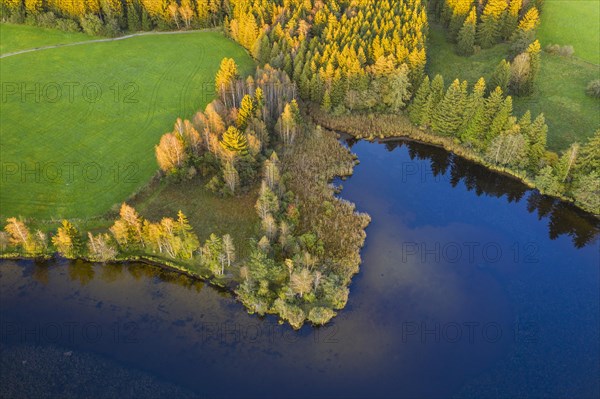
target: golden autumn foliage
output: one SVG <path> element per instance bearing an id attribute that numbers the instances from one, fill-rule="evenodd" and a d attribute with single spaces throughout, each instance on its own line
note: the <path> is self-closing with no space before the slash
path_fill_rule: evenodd
<path id="1" fill-rule="evenodd" d="M 79 243 L 79 233 L 73 224 L 67 220 L 63 220 L 61 226 L 57 229 L 57 234 L 52 237 L 52 242 L 55 247 L 60 254 L 68 258 L 72 258 L 76 257 Z"/>
<path id="2" fill-rule="evenodd" d="M 160 142 L 155 148 L 156 158 L 159 165 L 160 169 L 166 173 L 174 173 L 177 169 L 182 167 L 186 162 L 188 158 L 185 149 L 183 138 L 179 135 L 175 133 L 167 133 L 161 137 Z"/>

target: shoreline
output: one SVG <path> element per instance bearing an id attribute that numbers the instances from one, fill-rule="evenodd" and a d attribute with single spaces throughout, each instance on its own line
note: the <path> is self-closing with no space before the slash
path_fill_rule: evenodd
<path id="1" fill-rule="evenodd" d="M 309 115 L 314 123 L 330 130 L 347 135 L 358 140 L 365 140 L 371 142 L 377 140 L 383 143 L 398 140 L 406 140 L 443 149 L 452 154 L 474 163 L 494 172 L 516 180 L 533 190 L 537 190 L 543 195 L 554 198 L 571 205 L 590 216 L 600 220 L 600 215 L 583 208 L 573 199 L 562 195 L 555 195 L 542 192 L 531 179 L 510 169 L 491 164 L 485 160 L 479 155 L 455 142 L 449 137 L 438 136 L 426 130 L 419 129 L 412 124 L 405 115 L 372 114 L 344 116 L 335 116 L 322 111 L 319 106 L 311 103 L 307 106 Z M 355 125 L 352 129 L 346 120 L 359 116 L 371 123 L 370 129 Z M 386 126 L 380 124 L 383 117 L 394 120 L 402 127 L 397 130 L 389 131 Z M 368 135 L 359 133 L 366 130 L 374 132 Z"/>
<path id="2" fill-rule="evenodd" d="M 0 260 L 13 261 L 22 261 L 45 262 L 55 259 L 59 259 L 69 261 L 81 261 L 94 264 L 102 265 L 115 264 L 126 265 L 130 263 L 139 263 L 159 268 L 163 270 L 185 276 L 191 279 L 205 283 L 221 292 L 231 293 L 233 297 L 237 300 L 234 289 L 230 284 L 231 279 L 224 279 L 223 283 L 214 279 L 195 272 L 180 265 L 175 262 L 161 259 L 152 259 L 151 257 L 136 255 L 105 262 L 96 261 L 85 257 L 69 258 L 62 257 L 56 254 L 52 255 L 27 256 L 16 252 L 0 254 Z"/>

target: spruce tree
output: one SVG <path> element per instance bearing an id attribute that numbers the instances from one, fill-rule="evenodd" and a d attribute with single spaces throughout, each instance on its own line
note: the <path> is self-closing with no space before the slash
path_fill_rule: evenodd
<path id="1" fill-rule="evenodd" d="M 468 56 L 473 54 L 475 41 L 477 16 L 475 7 L 473 7 L 465 20 L 463 25 L 460 30 L 458 34 L 458 42 L 457 49 L 459 54 L 464 56 Z"/>
<path id="2" fill-rule="evenodd" d="M 322 109 L 326 112 L 332 111 L 331 110 L 332 105 L 331 100 L 331 98 L 329 90 L 326 90 L 324 96 L 323 95 L 323 100 L 321 106 Z"/>
<path id="3" fill-rule="evenodd" d="M 432 119 L 432 128 L 435 133 L 447 136 L 455 136 L 458 130 L 463 121 L 463 114 L 466 101 L 466 81 L 462 86 L 460 82 L 457 78 L 448 88 L 442 100 L 436 108 L 435 112 Z"/>
<path id="4" fill-rule="evenodd" d="M 141 13 L 141 27 L 143 31 L 149 31 L 153 30 L 154 26 L 153 20 L 152 19 L 145 7 L 142 6 Z"/>
<path id="5" fill-rule="evenodd" d="M 564 184 L 569 180 L 572 174 L 574 168 L 576 164 L 579 150 L 580 147 L 578 143 L 573 143 L 566 152 L 562 155 L 557 164 L 554 168 L 555 174 L 560 182 Z"/>
<path id="6" fill-rule="evenodd" d="M 416 125 L 420 124 L 427 101 L 429 95 L 431 91 L 431 86 L 429 77 L 425 76 L 412 102 L 408 108 L 409 117 L 412 123 Z"/>
<path id="7" fill-rule="evenodd" d="M 532 128 L 531 113 L 528 109 L 518 120 L 517 124 L 519 125 L 520 131 L 527 139 L 529 144 L 531 144 L 532 140 L 532 134 L 533 136 Z"/>
<path id="8" fill-rule="evenodd" d="M 478 41 L 482 48 L 486 48 L 490 47 L 498 42 L 501 34 L 502 23 L 504 12 L 507 6 L 506 0 L 488 0 L 481 17 L 481 21 L 478 27 Z"/>
<path id="9" fill-rule="evenodd" d="M 518 23 L 519 15 L 522 5 L 522 0 L 511 0 L 506 14 L 503 22 L 502 31 L 502 39 L 507 40 L 512 36 L 513 32 L 517 29 Z"/>
<path id="10" fill-rule="evenodd" d="M 500 61 L 490 79 L 489 90 L 491 91 L 495 89 L 496 87 L 500 87 L 503 92 L 507 92 L 509 82 L 511 74 L 510 63 L 504 59 Z"/>
<path id="11" fill-rule="evenodd" d="M 434 113 L 439 103 L 442 99 L 444 95 L 444 84 L 443 77 L 438 74 L 434 78 L 431 84 L 431 90 L 428 97 L 427 101 L 423 109 L 420 125 L 426 127 L 430 126 L 432 119 Z"/>
<path id="12" fill-rule="evenodd" d="M 499 135 L 507 129 L 512 112 L 512 98 L 509 96 L 507 96 L 502 103 L 498 111 L 493 118 L 488 131 L 486 135 L 486 144 L 490 144 L 491 140 Z"/>
<path id="13" fill-rule="evenodd" d="M 465 108 L 465 113 L 463 118 L 463 122 L 459 130 L 460 141 L 474 147 L 479 140 L 485 102 L 484 97 L 486 89 L 486 84 L 484 79 L 480 78 L 473 88 L 473 92 L 468 97 Z"/>
<path id="14" fill-rule="evenodd" d="M 585 145 L 581 149 L 580 154 L 578 158 L 577 165 L 578 171 L 582 173 L 587 174 L 595 171 L 600 173 L 600 129 L 595 131 L 595 134 L 591 137 L 590 137 Z"/>
<path id="15" fill-rule="evenodd" d="M 526 132 L 528 133 L 529 149 L 528 153 L 529 165 L 529 170 L 535 173 L 539 169 L 541 160 L 542 160 L 546 152 L 546 147 L 548 127 L 545 121 L 544 114 L 539 114 Z"/>
<path id="16" fill-rule="evenodd" d="M 472 0 L 454 0 L 452 8 L 452 14 L 450 18 L 449 28 L 448 29 L 450 36 L 451 40 L 456 40 L 460 29 L 464 25 L 465 19 L 468 15 L 472 4 Z"/>
<path id="17" fill-rule="evenodd" d="M 264 65 L 270 61 L 271 49 L 271 45 L 267 34 L 263 34 L 261 38 L 257 42 L 254 49 L 253 54 L 258 61 L 260 65 Z"/>
<path id="18" fill-rule="evenodd" d="M 127 4 L 127 28 L 129 32 L 136 32 L 142 30 L 142 23 L 141 19 L 140 6 L 137 0 L 129 0 Z"/>

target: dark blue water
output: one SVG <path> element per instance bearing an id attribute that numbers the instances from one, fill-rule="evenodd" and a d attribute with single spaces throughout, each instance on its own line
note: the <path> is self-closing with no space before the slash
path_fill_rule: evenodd
<path id="1" fill-rule="evenodd" d="M 42 264 L 4 261 L 0 266 L 2 348 L 20 345 L 54 346 L 88 353 L 208 397 L 449 397 L 598 397 L 600 368 L 600 291 L 598 221 L 565 204 L 543 197 L 513 180 L 456 158 L 440 149 L 408 142 L 380 143 L 358 142 L 351 147 L 361 161 L 353 177 L 343 183 L 342 197 L 356 203 L 357 209 L 372 215 L 360 274 L 353 281 L 348 307 L 326 328 L 317 329 L 307 326 L 297 333 L 271 317 L 263 319 L 250 315 L 227 294 L 188 279 L 144 265 L 96 265 L 55 261 Z M 90 377 L 89 382 L 102 389 L 103 380 Z"/>

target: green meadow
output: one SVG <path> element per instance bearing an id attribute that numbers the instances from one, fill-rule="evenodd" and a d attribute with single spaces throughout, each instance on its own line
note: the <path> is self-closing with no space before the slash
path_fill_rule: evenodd
<path id="1" fill-rule="evenodd" d="M 83 33 L 71 33 L 53 29 L 48 29 L 37 27 L 24 25 L 6 24 L 2 23 L 0 26 L 0 55 L 28 49 L 32 49 L 47 46 L 65 44 L 90 40 L 99 39 L 98 37 L 90 36 Z"/>
<path id="2" fill-rule="evenodd" d="M 600 125 L 600 102 L 586 95 L 585 88 L 591 80 L 600 78 L 600 67 L 577 57 L 567 58 L 542 52 L 542 63 L 534 94 L 527 97 L 513 97 L 514 112 L 519 116 L 528 110 L 534 115 L 543 112 L 549 127 L 548 140 L 548 148 L 555 151 L 562 151 L 575 141 L 584 143 Z M 500 44 L 488 49 L 482 50 L 468 58 L 456 55 L 453 44 L 447 41 L 443 29 L 432 23 L 430 29 L 427 70 L 430 75 L 442 74 L 447 85 L 455 78 L 468 81 L 471 86 L 482 76 L 488 81 L 500 61 L 505 58 L 508 50 L 508 44 Z M 549 1 L 545 5 L 556 3 L 569 3 Z M 555 28 L 554 30 L 563 32 L 569 30 Z M 542 19 L 542 28 L 548 21 Z M 596 20 L 596 29 L 600 25 Z"/>
<path id="3" fill-rule="evenodd" d="M 146 185 L 157 169 L 154 148 L 162 134 L 172 130 L 176 117 L 191 118 L 197 109 L 202 108 L 214 98 L 214 77 L 223 56 L 235 58 L 242 74 L 253 70 L 253 61 L 241 47 L 215 31 L 171 35 L 148 35 L 113 42 L 91 43 L 22 54 L 0 59 L 0 78 L 2 85 L 2 110 L 0 114 L 1 152 L 0 217 L 21 216 L 42 219 L 67 218 L 85 218 L 102 214 Z M 33 45 L 34 39 L 27 43 L 18 38 L 29 36 L 30 27 L 2 25 L 3 52 Z"/>
<path id="4" fill-rule="evenodd" d="M 600 0 L 546 0 L 543 5 L 542 22 L 538 34 L 542 47 L 550 44 L 571 45 L 575 48 L 575 56 L 589 62 L 600 65 Z"/>

